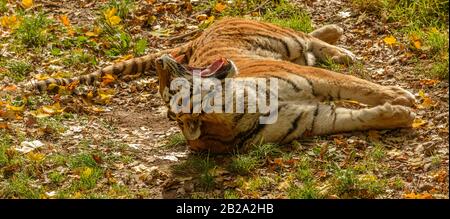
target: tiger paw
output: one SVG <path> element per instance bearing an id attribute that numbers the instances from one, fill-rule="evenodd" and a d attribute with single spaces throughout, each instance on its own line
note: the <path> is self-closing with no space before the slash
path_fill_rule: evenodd
<path id="1" fill-rule="evenodd" d="M 354 54 L 348 50 L 338 47 L 336 47 L 336 51 L 333 53 L 335 53 L 331 58 L 332 61 L 339 64 L 346 64 L 346 65 L 354 63 L 357 59 L 355 54 Z"/>
<path id="2" fill-rule="evenodd" d="M 361 118 L 368 123 L 369 126 L 374 128 L 381 129 L 390 128 L 407 127 L 411 126 L 416 115 L 412 112 L 410 108 L 404 106 L 396 105 L 392 105 L 388 103 L 384 103 L 386 104 L 378 106 L 372 108 L 363 110 L 361 113 Z"/>
<path id="3" fill-rule="evenodd" d="M 385 101 L 394 105 L 398 105 L 407 106 L 411 107 L 415 105 L 416 101 L 414 95 L 408 91 L 399 87 L 392 86 L 388 86 L 385 91 L 387 95 L 389 98 Z"/>

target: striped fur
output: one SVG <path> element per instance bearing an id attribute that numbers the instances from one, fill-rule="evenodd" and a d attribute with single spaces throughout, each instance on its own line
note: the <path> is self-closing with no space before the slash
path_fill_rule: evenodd
<path id="1" fill-rule="evenodd" d="M 412 126 L 411 125 L 415 116 L 409 107 L 414 105 L 415 101 L 414 96 L 407 91 L 397 87 L 383 86 L 351 76 L 313 67 L 302 66 L 282 60 L 268 60 L 256 58 L 238 58 L 233 60 L 239 74 L 234 74 L 233 78 L 244 78 L 254 82 L 257 78 L 278 78 L 278 120 L 272 124 L 259 124 L 260 113 L 202 113 L 198 114 L 186 113 L 173 114 L 179 125 L 192 150 L 206 150 L 217 153 L 229 152 L 237 149 L 246 150 L 259 143 L 288 143 L 303 136 L 320 135 L 361 130 L 376 129 L 388 129 Z M 168 92 L 170 83 L 173 78 L 183 76 L 190 79 L 190 74 L 178 67 L 176 61 L 168 56 L 162 56 L 157 62 L 157 72 L 160 78 L 161 95 Z M 370 108 L 357 110 L 338 107 L 323 100 L 343 100 L 345 99 L 355 100 L 373 106 Z M 170 98 L 165 98 L 167 105 Z"/>
<path id="2" fill-rule="evenodd" d="M 227 18 L 217 22 L 202 33 L 198 38 L 179 47 L 144 56 L 131 59 L 105 67 L 95 72 L 77 77 L 65 79 L 50 79 L 39 81 L 33 81 L 26 85 L 27 90 L 33 91 L 45 92 L 50 84 L 61 85 L 66 85 L 76 81 L 82 84 L 92 85 L 106 74 L 110 74 L 119 77 L 129 75 L 144 74 L 155 70 L 154 62 L 156 58 L 164 54 L 170 53 L 176 56 L 183 56 L 185 62 L 193 66 L 206 66 L 211 60 L 215 60 L 221 56 L 233 59 L 250 58 L 283 60 L 302 65 L 314 65 L 316 60 L 322 60 L 329 58 L 339 63 L 349 63 L 353 61 L 354 55 L 350 52 L 346 50 L 327 43 L 333 43 L 337 41 L 343 33 L 342 29 L 334 25 L 325 26 L 313 32 L 309 35 L 286 28 L 282 28 L 272 24 L 257 21 L 238 18 Z"/>

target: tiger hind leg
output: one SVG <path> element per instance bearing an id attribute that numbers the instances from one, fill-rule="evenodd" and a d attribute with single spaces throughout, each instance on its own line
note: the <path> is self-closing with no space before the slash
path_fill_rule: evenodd
<path id="1" fill-rule="evenodd" d="M 340 39 L 343 34 L 343 29 L 340 27 L 336 25 L 326 25 L 322 27 L 317 29 L 310 33 L 309 34 L 309 35 L 314 37 L 329 44 L 333 45 Z"/>

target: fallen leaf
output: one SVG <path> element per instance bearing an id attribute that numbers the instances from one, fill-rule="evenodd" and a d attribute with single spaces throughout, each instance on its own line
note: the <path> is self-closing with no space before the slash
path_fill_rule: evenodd
<path id="1" fill-rule="evenodd" d="M 93 169 L 89 167 L 86 167 L 81 174 L 80 177 L 85 178 L 87 178 L 91 176 L 93 172 Z"/>
<path id="2" fill-rule="evenodd" d="M 20 147 L 18 148 L 14 148 L 18 151 L 24 154 L 34 150 L 35 149 L 44 146 L 44 145 L 41 141 L 37 140 L 33 140 L 35 141 L 25 141 L 21 142 Z"/>
<path id="3" fill-rule="evenodd" d="M 62 15 L 59 17 L 61 22 L 64 26 L 68 27 L 70 26 L 70 22 L 67 16 L 68 15 Z"/>
<path id="4" fill-rule="evenodd" d="M 104 12 L 105 20 L 106 18 L 107 22 L 114 26 L 115 25 L 119 24 L 121 20 L 121 18 L 115 15 L 117 11 L 117 9 L 113 7 L 114 8 L 108 9 Z"/>
<path id="5" fill-rule="evenodd" d="M 415 118 L 417 119 L 414 119 L 412 126 L 414 128 L 418 128 L 422 126 L 427 123 L 427 122 L 419 118 Z"/>
<path id="6" fill-rule="evenodd" d="M 392 36 L 386 37 L 382 40 L 388 45 L 392 45 L 396 43 L 397 42 L 396 38 L 391 35 Z"/>
<path id="7" fill-rule="evenodd" d="M 433 197 L 432 195 L 427 192 L 421 194 L 417 194 L 413 192 L 410 193 L 404 194 L 403 193 L 403 198 L 408 199 L 432 199 Z"/>
<path id="8" fill-rule="evenodd" d="M 33 0 L 22 0 L 22 6 L 26 9 L 27 9 L 33 6 Z"/>
<path id="9" fill-rule="evenodd" d="M 9 127 L 7 123 L 1 122 L 0 125 L 0 129 L 9 129 Z"/>
<path id="10" fill-rule="evenodd" d="M 43 160 L 45 156 L 44 154 L 40 153 L 35 153 L 31 151 L 31 153 L 30 151 L 27 155 L 28 159 L 35 162 L 39 162 Z"/>
<path id="11" fill-rule="evenodd" d="M 227 6 L 224 4 L 219 2 L 219 3 L 216 4 L 214 8 L 217 12 L 221 13 L 223 10 L 224 12 L 224 10 Z"/>

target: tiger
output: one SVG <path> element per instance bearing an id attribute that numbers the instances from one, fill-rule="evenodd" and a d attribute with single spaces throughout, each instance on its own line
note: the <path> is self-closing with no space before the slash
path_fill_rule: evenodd
<path id="1" fill-rule="evenodd" d="M 277 108 L 278 116 L 276 122 L 269 124 L 261 123 L 259 118 L 263 112 L 224 113 L 186 112 L 172 112 L 185 138 L 190 149 L 194 151 L 207 151 L 213 153 L 224 153 L 250 150 L 256 145 L 268 143 L 287 144 L 296 139 L 306 136 L 316 136 L 347 132 L 375 129 L 390 129 L 406 127 L 410 127 L 413 122 L 415 115 L 411 108 L 415 103 L 415 96 L 408 91 L 394 86 L 383 86 L 355 77 L 312 66 L 303 66 L 286 60 L 268 59 L 248 57 L 244 58 L 219 58 L 206 67 L 193 67 L 180 63 L 179 58 L 166 54 L 155 60 L 156 70 L 159 78 L 160 94 L 169 110 L 175 95 L 179 90 L 171 88 L 171 83 L 174 79 L 185 78 L 189 83 L 189 89 L 193 90 L 193 76 L 204 78 L 215 78 L 223 85 L 226 79 L 242 79 L 248 81 L 256 81 L 260 79 L 278 78 L 278 104 Z M 354 100 L 371 106 L 370 108 L 352 109 L 337 107 L 329 100 Z M 193 97 L 190 93 L 188 107 L 193 108 Z M 222 100 L 226 98 L 222 92 Z M 200 63 L 206 62 L 201 59 Z"/>
<path id="2" fill-rule="evenodd" d="M 326 25 L 308 34 L 261 21 L 242 18 L 225 18 L 216 22 L 206 29 L 195 39 L 177 47 L 116 63 L 102 68 L 92 73 L 71 78 L 50 78 L 38 81 L 34 80 L 27 82 L 22 86 L 25 93 L 43 93 L 52 88 L 57 88 L 71 84 L 78 84 L 93 85 L 100 80 L 107 74 L 112 75 L 116 78 L 137 78 L 143 75 L 153 74 L 155 70 L 155 60 L 164 54 L 171 54 L 180 59 L 184 63 L 191 65 L 205 66 L 220 55 L 233 59 L 249 58 L 274 59 L 287 61 L 302 65 L 312 66 L 318 61 L 331 60 L 337 63 L 349 64 L 355 61 L 356 56 L 348 50 L 334 45 L 343 34 L 343 29 L 336 25 Z"/>

